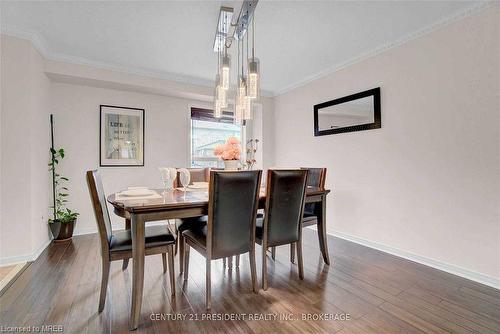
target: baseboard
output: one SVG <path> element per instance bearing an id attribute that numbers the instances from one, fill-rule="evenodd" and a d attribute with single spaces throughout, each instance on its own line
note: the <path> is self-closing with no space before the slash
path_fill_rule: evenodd
<path id="1" fill-rule="evenodd" d="M 0 267 L 15 265 L 32 261 L 33 255 L 34 254 L 25 254 L 27 255 L 11 256 L 13 257 L 0 258 Z"/>
<path id="2" fill-rule="evenodd" d="M 423 256 L 409 252 L 390 246 L 381 243 L 375 242 L 337 231 L 328 229 L 327 234 L 371 248 L 387 253 L 403 258 L 455 275 L 498 289 L 500 289 L 500 279 L 461 267 Z"/>
<path id="3" fill-rule="evenodd" d="M 30 261 L 35 261 L 48 246 L 52 241 L 52 238 L 51 238 L 45 242 L 38 250 L 34 252 Z"/>
<path id="4" fill-rule="evenodd" d="M 30 254 L 15 256 L 4 258 L 0 258 L 0 267 L 19 264 L 20 263 L 31 262 L 36 260 L 52 241 L 52 239 L 49 239 L 41 246 L 34 252 Z"/>

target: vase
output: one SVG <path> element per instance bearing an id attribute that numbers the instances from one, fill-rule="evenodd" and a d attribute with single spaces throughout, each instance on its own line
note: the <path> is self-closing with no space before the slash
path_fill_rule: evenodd
<path id="1" fill-rule="evenodd" d="M 239 160 L 224 160 L 224 170 L 229 171 L 237 171 L 238 169 L 239 164 Z"/>

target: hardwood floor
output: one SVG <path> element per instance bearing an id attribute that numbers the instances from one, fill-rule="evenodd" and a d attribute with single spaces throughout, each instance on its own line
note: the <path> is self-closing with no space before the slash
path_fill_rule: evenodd
<path id="1" fill-rule="evenodd" d="M 176 299 L 171 301 L 168 274 L 163 274 L 161 255 L 146 257 L 144 293 L 141 321 L 137 333 L 186 333 L 190 332 L 213 333 L 227 332 L 236 333 L 500 333 L 500 291 L 462 278 L 340 239 L 329 237 L 331 267 L 324 265 L 319 251 L 316 231 L 305 229 L 304 234 L 304 281 L 299 281 L 296 265 L 289 262 L 289 247 L 277 248 L 276 261 L 269 260 L 269 290 L 252 293 L 248 255 L 242 256 L 240 269 L 224 270 L 221 260 L 212 263 L 212 311 L 205 313 L 205 260 L 194 251 L 191 252 L 189 281 L 184 283 L 182 277 L 176 272 Z M 120 261 L 112 263 L 108 294 L 104 311 L 97 314 L 100 279 L 100 248 L 97 234 L 75 237 L 72 243 L 50 245 L 38 259 L 28 267 L 0 299 L 0 326 L 22 326 L 63 325 L 63 333 L 128 333 L 132 264 L 123 272 Z M 350 320 L 330 320 L 312 319 L 300 320 L 302 316 L 316 317 L 325 314 L 330 317 L 349 315 Z M 208 316 L 239 316 L 246 313 L 246 319 L 209 321 Z M 249 319 L 249 315 L 260 316 L 281 315 L 282 318 L 266 320 Z M 184 320 L 151 320 L 152 317 L 162 317 L 171 313 Z M 283 319 L 290 314 L 299 320 Z M 260 267 L 258 262 L 258 275 L 260 283 Z M 258 261 L 261 249 L 257 247 Z"/>

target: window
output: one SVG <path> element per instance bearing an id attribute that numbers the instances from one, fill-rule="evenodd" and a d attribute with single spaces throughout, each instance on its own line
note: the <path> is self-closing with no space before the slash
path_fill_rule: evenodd
<path id="1" fill-rule="evenodd" d="M 191 167 L 211 167 L 220 168 L 224 167 L 223 162 L 213 155 L 215 146 L 225 143 L 228 138 L 232 136 L 236 137 L 242 140 L 242 126 L 233 123 L 232 113 L 228 112 L 224 112 L 222 118 L 218 119 L 213 117 L 213 111 L 208 109 L 192 108 L 191 111 Z"/>

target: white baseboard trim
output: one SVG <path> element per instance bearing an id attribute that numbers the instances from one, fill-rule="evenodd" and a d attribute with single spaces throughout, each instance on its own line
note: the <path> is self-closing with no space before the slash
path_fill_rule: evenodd
<path id="1" fill-rule="evenodd" d="M 22 255 L 9 257 L 3 258 L 0 259 L 0 267 L 15 265 L 28 262 L 33 258 L 33 254 L 29 254 L 25 255 Z"/>
<path id="2" fill-rule="evenodd" d="M 403 258 L 455 275 L 498 289 L 500 289 L 500 279 L 461 267 L 423 256 L 409 252 L 390 246 L 376 242 L 371 241 L 330 229 L 327 234 L 371 248 L 387 253 Z"/>
<path id="3" fill-rule="evenodd" d="M 21 263 L 31 262 L 36 260 L 52 241 L 52 239 L 49 239 L 43 244 L 34 252 L 31 254 L 9 257 L 0 259 L 0 267 L 20 264 Z"/>
<path id="4" fill-rule="evenodd" d="M 32 256 L 32 259 L 29 261 L 35 261 L 41 254 L 49 245 L 52 241 L 52 238 L 51 238 L 48 240 L 36 251 L 34 253 Z"/>

